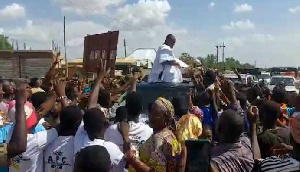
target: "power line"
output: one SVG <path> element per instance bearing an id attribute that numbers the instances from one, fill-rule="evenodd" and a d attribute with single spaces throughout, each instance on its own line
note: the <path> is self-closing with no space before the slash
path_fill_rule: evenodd
<path id="1" fill-rule="evenodd" d="M 105 17 L 110 19 L 124 24 L 133 28 L 135 28 L 142 31 L 146 31 L 145 30 L 139 27 L 137 27 L 131 24 L 126 22 L 113 17 L 107 15 L 95 10 L 85 6 L 77 3 L 70 0 L 65 0 L 68 2 L 74 5 L 79 7 L 90 11 L 98 14 Z"/>

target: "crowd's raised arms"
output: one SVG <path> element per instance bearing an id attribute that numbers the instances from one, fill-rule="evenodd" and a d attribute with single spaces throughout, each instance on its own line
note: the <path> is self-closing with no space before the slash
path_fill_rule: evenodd
<path id="1" fill-rule="evenodd" d="M 97 68 L 97 76 L 93 81 L 82 80 L 78 78 L 64 78 L 57 75 L 56 66 L 60 60 L 58 54 L 44 79 L 32 78 L 17 85 L 11 80 L 0 80 L 0 172 L 159 172 L 300 172 L 300 94 L 287 92 L 284 84 L 280 83 L 271 90 L 265 85 L 261 83 L 246 85 L 242 83 L 243 78 L 235 68 L 233 72 L 239 82 L 234 83 L 216 69 L 189 67 L 174 56 L 173 49 L 177 40 L 174 35 L 169 34 L 164 43 L 157 52 L 149 79 L 149 83 L 142 80 L 141 70 L 135 68 L 131 75 L 117 79 L 112 77 L 107 60 L 101 58 Z M 191 84 L 184 84 L 181 72 L 184 67 L 190 74 Z M 158 90 L 151 90 L 151 88 L 160 88 L 166 91 L 157 95 Z"/>

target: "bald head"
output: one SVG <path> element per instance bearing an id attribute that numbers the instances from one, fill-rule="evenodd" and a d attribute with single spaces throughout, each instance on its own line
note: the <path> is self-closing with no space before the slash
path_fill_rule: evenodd
<path id="1" fill-rule="evenodd" d="M 227 110 L 223 112 L 219 118 L 217 129 L 219 136 L 220 142 L 225 143 L 234 143 L 238 140 L 244 129 L 244 121 L 243 117 L 233 110 Z"/>
<path id="2" fill-rule="evenodd" d="M 168 34 L 165 41 L 165 44 L 171 47 L 172 48 L 173 48 L 176 42 L 176 39 L 174 35 L 170 34 Z"/>

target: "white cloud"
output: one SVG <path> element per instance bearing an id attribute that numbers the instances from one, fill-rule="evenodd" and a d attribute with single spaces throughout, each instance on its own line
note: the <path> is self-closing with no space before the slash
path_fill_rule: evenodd
<path id="1" fill-rule="evenodd" d="M 209 5 L 209 8 L 211 8 L 215 6 L 217 4 L 215 2 L 211 2 Z"/>
<path id="2" fill-rule="evenodd" d="M 234 11 L 235 12 L 240 13 L 253 11 L 253 7 L 250 5 L 246 4 L 242 4 L 240 5 L 236 5 Z"/>
<path id="3" fill-rule="evenodd" d="M 25 18 L 26 14 L 26 11 L 24 7 L 16 3 L 12 3 L 14 4 L 8 5 L 2 9 L 0 9 L 0 21 L 5 21 L 12 20 L 16 19 Z"/>
<path id="4" fill-rule="evenodd" d="M 138 2 L 130 5 L 127 5 L 123 7 L 118 9 L 115 17 L 119 19 L 136 27 L 144 29 L 149 30 L 154 27 L 164 25 L 166 24 L 166 18 L 171 9 L 171 7 L 167 0 L 139 0 Z M 119 22 L 113 22 L 112 25 L 113 28 L 122 29 L 129 27 Z"/>
<path id="5" fill-rule="evenodd" d="M 249 34 L 237 36 L 233 36 L 227 37 L 223 39 L 220 39 L 219 42 L 223 41 L 231 45 L 229 46 L 237 47 L 241 47 L 245 45 L 247 45 L 253 43 L 257 44 L 262 43 L 271 42 L 269 41 L 274 41 L 276 40 L 274 36 L 270 34 L 266 34 L 256 33 L 254 34 Z"/>
<path id="6" fill-rule="evenodd" d="M 97 12 L 104 13 L 108 7 L 115 7 L 120 5 L 124 3 L 126 1 L 124 0 L 75 0 L 51 0 L 54 2 L 60 5 L 63 12 L 74 12 L 80 15 L 96 14 Z"/>
<path id="7" fill-rule="evenodd" d="M 53 21 L 49 21 L 45 20 L 45 21 L 36 22 L 28 20 L 24 26 L 12 29 L 8 29 L 4 30 L 4 34 L 8 36 L 13 39 L 18 40 L 19 44 L 20 45 L 26 42 L 27 46 L 33 49 L 45 49 L 47 50 L 51 48 L 51 42 L 53 38 L 57 44 L 62 48 L 63 42 L 63 27 L 62 22 Z M 97 23 L 90 21 L 75 21 L 67 23 L 66 24 L 67 53 L 69 58 L 78 58 L 82 57 L 83 53 L 84 41 L 84 37 L 88 34 L 92 34 L 103 33 L 108 31 L 108 29 L 101 25 Z M 50 23 L 51 27 L 48 27 Z"/>
<path id="8" fill-rule="evenodd" d="M 296 13 L 300 11 L 300 6 L 296 6 L 298 7 L 290 8 L 287 10 L 291 13 Z"/>
<path id="9" fill-rule="evenodd" d="M 270 41 L 275 41 L 275 37 L 273 35 L 267 34 L 251 34 L 250 37 L 253 42 L 262 43 Z"/>
<path id="10" fill-rule="evenodd" d="M 233 22 L 233 21 L 228 25 L 224 25 L 223 24 L 222 29 L 227 30 L 231 30 L 238 29 L 242 30 L 251 29 L 255 28 L 254 22 L 253 24 L 250 20 L 240 20 L 242 21 Z"/>
<path id="11" fill-rule="evenodd" d="M 23 27 L 17 27 L 13 29 L 10 29 L 4 32 L 6 34 L 10 37 L 13 38 L 21 40 L 31 40 L 37 42 L 42 42 L 51 41 L 51 40 L 59 30 L 59 25 L 57 22 L 53 23 L 51 23 L 51 27 L 50 27 L 47 25 L 40 25 L 34 24 L 32 20 L 27 20 L 26 23 L 27 24 Z"/>
<path id="12" fill-rule="evenodd" d="M 4 31 L 4 29 L 2 28 L 0 28 L 0 33 L 1 35 Z"/>

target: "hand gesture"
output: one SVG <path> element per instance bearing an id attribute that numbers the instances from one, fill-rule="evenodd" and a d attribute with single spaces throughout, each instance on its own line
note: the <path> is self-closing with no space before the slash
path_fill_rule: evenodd
<path id="1" fill-rule="evenodd" d="M 250 109 L 249 109 L 247 114 L 249 122 L 252 124 L 257 124 L 259 116 L 259 109 L 255 106 L 251 106 Z"/>
<path id="2" fill-rule="evenodd" d="M 55 62 L 56 64 L 60 62 L 60 54 L 59 52 L 56 56 L 54 64 Z"/>
<path id="3" fill-rule="evenodd" d="M 100 59 L 100 63 L 97 67 L 97 77 L 102 78 L 103 78 L 108 75 L 109 75 L 110 71 L 110 68 L 107 69 L 107 61 L 103 59 Z"/>
<path id="4" fill-rule="evenodd" d="M 121 96 L 121 94 L 116 94 L 111 97 L 111 98 L 113 102 L 117 102 L 118 100 Z"/>
<path id="5" fill-rule="evenodd" d="M 89 98 L 90 94 L 91 93 L 82 93 L 79 98 L 80 100 L 87 99 Z"/>
<path id="6" fill-rule="evenodd" d="M 124 156 L 127 162 L 129 163 L 133 162 L 136 158 L 136 152 L 133 150 L 128 150 L 125 154 L 125 156 Z"/>
<path id="7" fill-rule="evenodd" d="M 61 80 L 57 82 L 56 82 L 54 86 L 54 89 L 56 93 L 59 97 L 61 96 L 65 96 L 66 81 L 62 80 Z"/>
<path id="8" fill-rule="evenodd" d="M 16 94 L 16 101 L 20 103 L 25 103 L 30 95 L 30 88 L 28 84 L 24 84 L 20 85 L 17 89 Z"/>

